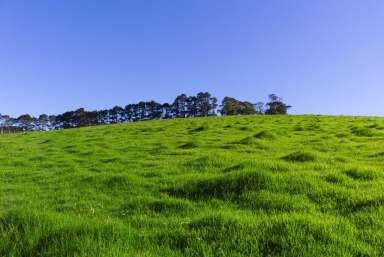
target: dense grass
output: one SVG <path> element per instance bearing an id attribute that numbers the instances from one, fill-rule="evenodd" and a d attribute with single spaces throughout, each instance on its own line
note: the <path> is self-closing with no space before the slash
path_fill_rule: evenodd
<path id="1" fill-rule="evenodd" d="M 238 117 L 168 120 L 86 128 L 44 133 L 31 133 L 0 136 L 0 256 L 24 257 L 31 256 L 80 256 L 84 257 L 165 256 L 351 256 L 384 256 L 384 118 L 370 118 L 302 116 L 250 116 Z"/>

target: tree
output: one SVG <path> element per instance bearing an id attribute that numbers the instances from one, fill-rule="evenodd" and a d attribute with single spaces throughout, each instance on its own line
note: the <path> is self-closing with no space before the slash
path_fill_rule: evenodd
<path id="1" fill-rule="evenodd" d="M 208 115 L 215 116 L 216 116 L 216 112 L 218 105 L 218 101 L 216 97 L 211 96 L 209 99 L 209 105 L 210 107 L 208 111 Z"/>
<path id="2" fill-rule="evenodd" d="M 214 96 L 213 98 L 210 93 L 206 92 L 201 92 L 199 93 L 198 93 L 195 99 L 196 99 L 196 109 L 197 111 L 195 116 L 208 116 L 217 114 L 215 112 L 215 111 L 217 107 L 217 100 Z"/>
<path id="3" fill-rule="evenodd" d="M 173 104 L 173 108 L 174 116 L 177 118 L 183 118 L 187 117 L 188 111 L 187 112 L 187 107 L 188 97 L 184 94 L 180 94 L 182 95 L 177 96 Z"/>
<path id="4" fill-rule="evenodd" d="M 220 113 L 223 115 L 249 115 L 256 114 L 256 112 L 255 108 L 253 104 L 249 102 L 242 102 L 231 97 L 225 97 L 222 102 Z"/>
<path id="5" fill-rule="evenodd" d="M 43 130 L 44 131 L 49 130 L 50 124 L 49 116 L 45 114 L 41 114 L 38 119 L 39 125 L 39 130 Z"/>
<path id="6" fill-rule="evenodd" d="M 236 99 L 229 97 L 225 97 L 222 102 L 220 113 L 223 115 L 237 115 L 237 110 L 239 109 L 238 102 Z"/>
<path id="7" fill-rule="evenodd" d="M 74 127 L 81 127 L 85 126 L 90 125 L 90 122 L 88 120 L 87 114 L 84 108 L 78 108 L 73 114 L 72 119 L 72 123 Z"/>
<path id="8" fill-rule="evenodd" d="M 244 115 L 253 115 L 257 113 L 253 104 L 249 102 L 243 102 L 240 104 L 241 108 L 241 114 Z"/>
<path id="9" fill-rule="evenodd" d="M 111 120 L 112 123 L 117 123 L 125 121 L 125 111 L 122 107 L 118 106 L 115 106 L 110 110 Z"/>
<path id="10" fill-rule="evenodd" d="M 101 110 L 97 112 L 97 124 L 110 124 L 111 122 L 110 114 L 109 110 Z"/>
<path id="11" fill-rule="evenodd" d="M 198 115 L 198 100 L 196 96 L 188 96 L 186 100 L 186 106 L 185 110 L 186 114 L 185 117 L 194 117 Z"/>
<path id="12" fill-rule="evenodd" d="M 185 94 L 178 95 L 172 104 L 167 103 L 161 104 L 155 101 L 140 101 L 139 103 L 126 105 L 125 108 L 116 106 L 111 109 L 96 111 L 87 111 L 83 108 L 80 108 L 75 111 L 69 111 L 56 116 L 49 116 L 45 114 L 40 115 L 38 118 L 32 117 L 28 114 L 22 115 L 16 119 L 6 115 L 0 115 L 0 128 L 18 128 L 13 131 L 22 130 L 53 130 L 67 128 L 71 128 L 101 124 L 105 124 L 148 120 L 207 116 L 216 115 L 217 103 L 217 98 L 213 97 L 209 92 L 200 92 L 195 96 L 188 96 Z M 286 105 L 281 98 L 274 94 L 269 95 L 270 101 L 265 105 L 260 102 L 255 104 L 245 101 L 243 102 L 231 97 L 225 97 L 222 102 L 221 109 L 218 111 L 223 115 L 244 115 L 261 114 L 265 113 L 270 114 L 286 114 L 290 106 Z M 266 105 L 267 110 L 264 110 Z"/>
<path id="13" fill-rule="evenodd" d="M 85 114 L 85 119 L 81 125 L 82 126 L 91 126 L 98 125 L 98 112 L 96 111 L 86 111 Z"/>
<path id="14" fill-rule="evenodd" d="M 147 117 L 145 118 L 152 120 L 156 119 L 160 119 L 162 116 L 162 105 L 154 101 L 151 101 L 147 103 L 146 104 Z"/>
<path id="15" fill-rule="evenodd" d="M 56 122 L 59 124 L 59 128 L 65 128 L 63 129 L 69 128 L 73 128 L 77 126 L 76 122 L 74 118 L 74 113 L 73 111 L 69 111 L 57 116 L 56 118 Z"/>
<path id="16" fill-rule="evenodd" d="M 270 94 L 269 97 L 269 102 L 266 104 L 268 108 L 266 111 L 266 114 L 272 115 L 276 115 L 281 114 L 279 115 L 284 115 L 288 113 L 288 109 L 292 107 L 288 105 L 286 105 L 283 101 L 283 99 L 274 94 Z"/>
<path id="17" fill-rule="evenodd" d="M 125 106 L 124 110 L 125 112 L 126 120 L 130 122 L 134 121 L 134 104 L 129 104 Z"/>
<path id="18" fill-rule="evenodd" d="M 47 118 L 49 118 L 49 122 L 50 126 L 48 128 L 49 130 L 53 130 L 62 129 L 62 124 L 60 124 L 58 120 L 56 115 L 51 115 Z"/>
<path id="19" fill-rule="evenodd" d="M 173 106 L 168 103 L 165 103 L 161 106 L 162 110 L 162 117 L 163 119 L 167 119 L 174 118 L 173 107 Z"/>
<path id="20" fill-rule="evenodd" d="M 264 114 L 265 112 L 265 104 L 262 102 L 256 102 L 258 103 L 254 104 L 254 108 L 255 108 L 257 114 Z"/>
<path id="21" fill-rule="evenodd" d="M 141 121 L 143 120 L 147 120 L 147 118 L 146 103 L 144 101 L 140 101 L 136 106 L 136 114 L 137 120 Z"/>
<path id="22" fill-rule="evenodd" d="M 29 114 L 26 114 L 19 116 L 16 121 L 17 125 L 24 130 L 33 130 L 33 119 Z"/>
<path id="23" fill-rule="evenodd" d="M 16 119 L 21 123 L 25 124 L 29 124 L 31 123 L 33 118 L 28 114 L 25 114 L 20 116 Z"/>

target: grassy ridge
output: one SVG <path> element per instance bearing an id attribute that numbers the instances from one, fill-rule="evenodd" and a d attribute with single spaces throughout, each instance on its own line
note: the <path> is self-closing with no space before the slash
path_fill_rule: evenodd
<path id="1" fill-rule="evenodd" d="M 50 132 L 0 136 L 0 256 L 24 257 L 31 256 L 206 256 L 384 256 L 384 231 L 384 118 L 370 118 L 302 116 L 251 116 L 243 117 L 208 118 L 155 121 Z"/>

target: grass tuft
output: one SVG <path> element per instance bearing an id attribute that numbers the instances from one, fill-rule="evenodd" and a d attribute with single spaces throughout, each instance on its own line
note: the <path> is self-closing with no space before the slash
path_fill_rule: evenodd
<path id="1" fill-rule="evenodd" d="M 374 132 L 372 132 L 372 130 L 368 128 L 364 127 L 352 127 L 351 130 L 352 134 L 353 134 L 360 137 L 370 137 L 374 136 Z"/>
<path id="2" fill-rule="evenodd" d="M 314 154 L 307 152 L 299 151 L 297 151 L 283 157 L 281 158 L 284 160 L 292 162 L 312 162 L 316 160 L 316 156 Z"/>
<path id="3" fill-rule="evenodd" d="M 180 186 L 177 186 L 168 190 L 172 195 L 185 197 L 194 199 L 199 198 L 209 198 L 232 199 L 236 198 L 244 192 L 251 191 L 259 191 L 267 188 L 272 182 L 272 176 L 264 172 L 258 172 L 245 172 L 233 173 L 202 180 L 192 181 Z"/>
<path id="4" fill-rule="evenodd" d="M 349 177 L 353 179 L 360 180 L 372 180 L 376 178 L 376 174 L 374 172 L 367 170 L 361 170 L 354 168 L 355 169 L 350 169 L 345 172 L 345 174 Z"/>
<path id="5" fill-rule="evenodd" d="M 261 131 L 254 135 L 255 138 L 262 139 L 269 139 L 269 140 L 277 138 L 275 137 L 277 136 L 273 133 L 268 131 Z"/>
<path id="6" fill-rule="evenodd" d="M 179 148 L 182 149 L 191 149 L 199 147 L 197 146 L 199 145 L 195 142 L 193 141 L 189 142 L 188 142 L 180 145 Z"/>

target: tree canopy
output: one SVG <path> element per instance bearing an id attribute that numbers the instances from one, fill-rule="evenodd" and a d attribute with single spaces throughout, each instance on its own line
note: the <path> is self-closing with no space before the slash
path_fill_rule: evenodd
<path id="1" fill-rule="evenodd" d="M 57 115 L 52 115 L 42 114 L 37 118 L 33 117 L 28 114 L 21 115 L 17 118 L 13 118 L 7 115 L 0 115 L 0 132 L 33 131 L 41 130 L 40 131 L 64 129 L 96 125 L 120 123 L 148 120 L 177 118 L 202 117 L 220 115 L 244 115 L 267 114 L 286 114 L 290 106 L 286 105 L 281 98 L 274 94 L 269 95 L 269 101 L 266 105 L 261 102 L 254 104 L 247 101 L 241 101 L 231 97 L 225 97 L 218 110 L 217 98 L 213 96 L 208 92 L 200 92 L 194 96 L 189 96 L 182 94 L 176 97 L 172 104 L 168 103 L 159 103 L 155 101 L 141 101 L 135 104 L 129 104 L 124 107 L 116 106 L 110 109 L 95 111 L 88 111 L 83 108 Z"/>

